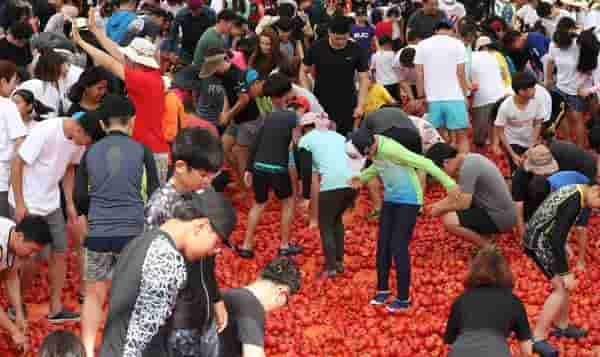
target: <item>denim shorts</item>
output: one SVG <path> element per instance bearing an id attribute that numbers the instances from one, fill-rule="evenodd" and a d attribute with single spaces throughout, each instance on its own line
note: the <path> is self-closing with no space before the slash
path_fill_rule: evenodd
<path id="1" fill-rule="evenodd" d="M 571 95 L 564 92 L 557 88 L 553 89 L 563 99 L 566 104 L 568 110 L 573 112 L 582 113 L 588 110 L 588 104 L 585 98 L 577 95 Z"/>
<path id="2" fill-rule="evenodd" d="M 431 123 L 436 129 L 443 128 L 450 130 L 457 130 L 469 128 L 468 116 L 465 100 L 450 100 L 448 101 L 436 101 L 428 102 L 428 118 Z"/>

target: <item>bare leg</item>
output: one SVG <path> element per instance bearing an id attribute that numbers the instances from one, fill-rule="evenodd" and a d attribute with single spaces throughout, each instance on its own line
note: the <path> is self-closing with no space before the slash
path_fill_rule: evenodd
<path id="1" fill-rule="evenodd" d="M 459 152 L 464 153 L 468 153 L 470 150 L 470 146 L 468 137 L 467 132 L 465 129 L 461 129 L 461 130 L 452 131 L 455 133 L 456 140 L 455 138 L 455 146 Z"/>
<path id="2" fill-rule="evenodd" d="M 477 233 L 471 230 L 460 225 L 459 221 L 458 216 L 455 212 L 449 212 L 443 216 L 442 220 L 445 227 L 450 233 L 454 234 L 463 238 L 481 248 L 489 246 L 491 243 L 489 240 L 485 239 Z"/>
<path id="3" fill-rule="evenodd" d="M 582 116 L 582 113 L 574 112 L 569 112 L 570 125 L 575 131 L 576 143 L 578 147 L 583 148 L 585 147 L 585 128 Z"/>
<path id="4" fill-rule="evenodd" d="M 291 225 L 293 220 L 294 208 L 294 201 L 292 196 L 281 201 L 281 248 L 284 249 L 288 248 L 290 235 Z"/>
<path id="5" fill-rule="evenodd" d="M 50 256 L 49 267 L 50 302 L 50 316 L 58 313 L 63 309 L 61 298 L 66 279 L 67 261 L 67 254 L 65 253 L 52 252 Z"/>
<path id="6" fill-rule="evenodd" d="M 84 303 L 82 307 L 81 320 L 81 339 L 86 351 L 86 356 L 90 357 L 94 357 L 96 337 L 99 328 L 103 317 L 103 308 L 109 288 L 109 283 L 106 281 L 88 281 L 86 285 L 86 290 Z"/>
<path id="7" fill-rule="evenodd" d="M 246 230 L 245 236 L 245 240 L 242 248 L 248 250 L 252 250 L 254 246 L 254 240 L 255 242 L 254 236 L 256 228 L 266 204 L 266 202 L 261 204 L 254 202 L 252 207 L 248 214 L 248 224 Z"/>
<path id="8" fill-rule="evenodd" d="M 564 286 L 561 277 L 555 276 L 552 280 L 552 285 L 553 291 L 545 302 L 541 313 L 540 314 L 533 333 L 534 340 L 543 340 L 547 339 L 551 325 L 554 321 L 558 327 L 564 328 L 568 323 L 568 292 Z"/>
<path id="9" fill-rule="evenodd" d="M 587 244 L 588 240 L 587 229 L 586 227 L 576 227 L 575 230 L 578 243 L 579 253 L 578 259 L 576 265 L 579 270 L 585 271 L 586 267 L 586 262 Z"/>
<path id="10" fill-rule="evenodd" d="M 234 145 L 232 149 L 232 152 L 235 158 L 236 163 L 237 161 L 237 165 L 238 175 L 243 178 L 244 173 L 246 170 L 246 166 L 249 154 L 249 148 L 246 146 L 238 145 Z"/>

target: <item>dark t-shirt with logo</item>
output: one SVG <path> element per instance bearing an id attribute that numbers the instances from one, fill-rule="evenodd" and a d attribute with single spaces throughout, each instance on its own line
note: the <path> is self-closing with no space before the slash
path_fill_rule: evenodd
<path id="1" fill-rule="evenodd" d="M 375 29 L 371 25 L 362 26 L 357 24 L 352 26 L 351 32 L 351 36 L 358 45 L 363 49 L 370 52 L 371 48 L 372 39 L 375 34 Z"/>

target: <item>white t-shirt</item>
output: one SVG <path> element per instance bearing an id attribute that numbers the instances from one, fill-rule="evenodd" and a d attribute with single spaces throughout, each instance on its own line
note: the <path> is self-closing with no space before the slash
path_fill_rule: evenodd
<path id="1" fill-rule="evenodd" d="M 60 207 L 59 182 L 63 177 L 69 164 L 78 164 L 85 150 L 84 146 L 77 145 L 65 137 L 63 125 L 64 118 L 53 118 L 41 122 L 34 126 L 17 152 L 25 162 L 23 174 L 23 193 L 26 206 L 30 213 L 46 216 Z M 11 187 L 9 194 L 9 202 L 14 208 L 15 204 L 14 195 Z"/>
<path id="2" fill-rule="evenodd" d="M 375 76 L 376 82 L 384 86 L 391 85 L 398 83 L 398 79 L 394 70 L 393 66 L 395 54 L 392 50 L 388 51 L 377 51 L 371 58 L 371 68 L 375 70 Z"/>
<path id="3" fill-rule="evenodd" d="M 579 57 L 579 47 L 574 40 L 573 43 L 568 49 L 563 50 L 557 47 L 553 41 L 549 48 L 549 58 L 553 60 L 556 68 L 556 87 L 561 91 L 569 95 L 577 95 L 577 68 Z"/>
<path id="4" fill-rule="evenodd" d="M 564 17 L 569 17 L 570 14 L 565 10 L 561 9 L 560 9 L 558 15 L 553 18 L 541 18 L 540 20 L 542 24 L 542 25 L 546 31 L 546 36 L 552 39 L 554 33 L 556 29 L 556 27 L 559 21 Z"/>
<path id="5" fill-rule="evenodd" d="M 37 79 L 33 79 L 24 82 L 16 89 L 25 89 L 31 91 L 36 99 L 46 106 L 51 108 L 51 112 L 46 116 L 50 117 L 54 117 L 58 116 L 58 112 L 62 102 L 63 110 L 66 110 L 64 106 L 64 98 L 56 87 L 46 82 L 42 82 L 41 80 Z"/>
<path id="6" fill-rule="evenodd" d="M 515 144 L 524 147 L 530 147 L 533 143 L 534 121 L 541 121 L 543 117 L 543 111 L 540 103 L 534 100 L 530 100 L 526 107 L 522 110 L 517 107 L 514 101 L 514 95 L 504 100 L 500 106 L 495 122 L 495 126 L 504 127 L 504 133 L 507 140 L 508 144 Z"/>
<path id="7" fill-rule="evenodd" d="M 13 266 L 14 260 L 14 255 L 9 253 L 8 245 L 10 238 L 10 233 L 15 226 L 15 223 L 11 220 L 4 217 L 0 217 L 0 271 L 3 271 Z"/>
<path id="8" fill-rule="evenodd" d="M 542 113 L 542 117 L 544 122 L 550 120 L 552 113 L 552 99 L 551 95 L 547 89 L 543 86 L 539 84 L 536 84 L 535 89 L 536 91 L 534 99 L 541 107 Z"/>
<path id="9" fill-rule="evenodd" d="M 584 30 L 587 30 L 593 27 L 599 28 L 600 26 L 600 8 L 596 7 L 590 10 L 587 14 L 584 21 Z"/>
<path id="10" fill-rule="evenodd" d="M 535 24 L 539 19 L 539 17 L 535 8 L 530 4 L 526 4 L 520 8 L 516 13 L 516 17 L 520 19 L 526 25 L 531 27 L 535 25 Z"/>
<path id="11" fill-rule="evenodd" d="M 9 184 L 11 161 L 14 155 L 15 140 L 26 136 L 28 131 L 23 122 L 20 114 L 15 104 L 9 98 L 0 97 L 0 192 L 6 192 L 9 188 Z"/>
<path id="12" fill-rule="evenodd" d="M 473 107 L 477 108 L 483 106 L 496 102 L 506 95 L 506 91 L 502 77 L 500 66 L 495 56 L 489 52 L 485 51 L 477 51 L 472 53 L 471 73 L 473 81 L 478 84 L 478 90 L 473 93 Z"/>
<path id="13" fill-rule="evenodd" d="M 409 45 L 398 51 L 394 58 L 393 64 L 393 68 L 399 81 L 401 82 L 404 81 L 411 85 L 416 85 L 416 71 L 414 67 L 407 67 L 400 63 L 400 56 L 405 49 L 410 47 L 416 49 L 416 45 Z"/>
<path id="14" fill-rule="evenodd" d="M 415 116 L 410 115 L 409 117 L 419 132 L 421 138 L 422 144 L 422 149 L 424 153 L 428 151 L 433 145 L 440 142 L 444 142 L 443 138 L 431 123 L 426 119 L 426 115 L 422 118 Z"/>
<path id="15" fill-rule="evenodd" d="M 465 63 L 466 51 L 464 44 L 459 40 L 453 37 L 446 35 L 435 35 L 420 42 L 417 46 L 414 63 L 417 65 L 423 65 L 424 77 L 424 90 L 428 101 L 465 100 L 464 95 L 460 86 L 457 74 L 457 66 Z"/>
<path id="16" fill-rule="evenodd" d="M 446 16 L 454 23 L 455 22 L 466 15 L 466 11 L 464 5 L 458 1 L 454 1 L 454 3 L 449 5 L 443 0 L 439 0 L 439 9 L 445 12 Z"/>

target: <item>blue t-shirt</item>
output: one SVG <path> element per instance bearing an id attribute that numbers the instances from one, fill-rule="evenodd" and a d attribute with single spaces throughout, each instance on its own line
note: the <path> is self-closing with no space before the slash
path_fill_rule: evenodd
<path id="1" fill-rule="evenodd" d="M 345 137 L 334 131 L 326 131 L 314 129 L 302 137 L 299 142 L 298 147 L 310 151 L 312 155 L 313 169 L 321 175 L 320 192 L 349 187 L 347 182 L 354 174 L 347 164 Z"/>
<path id="2" fill-rule="evenodd" d="M 537 32 L 529 32 L 527 35 L 527 40 L 526 44 L 527 48 L 531 50 L 536 55 L 538 60 L 541 60 L 542 57 L 548 53 L 551 40 L 547 37 Z"/>
<path id="3" fill-rule="evenodd" d="M 363 26 L 358 25 L 354 24 L 351 29 L 351 36 L 358 45 L 362 48 L 370 52 L 372 40 L 375 35 L 375 31 L 374 27 L 369 25 Z"/>
<path id="4" fill-rule="evenodd" d="M 551 191 L 555 191 L 563 187 L 568 185 L 581 184 L 588 184 L 590 180 L 586 176 L 576 171 L 561 171 L 554 174 L 547 178 L 548 182 L 550 183 Z"/>
<path id="5" fill-rule="evenodd" d="M 392 203 L 401 204 L 420 205 L 417 192 L 408 170 L 415 170 L 411 167 L 398 165 L 388 161 L 383 161 L 375 160 L 372 165 L 374 165 L 383 183 L 384 189 L 384 202 L 388 202 Z"/>

